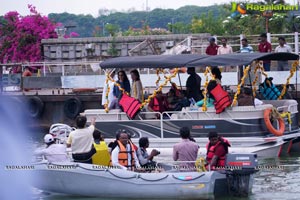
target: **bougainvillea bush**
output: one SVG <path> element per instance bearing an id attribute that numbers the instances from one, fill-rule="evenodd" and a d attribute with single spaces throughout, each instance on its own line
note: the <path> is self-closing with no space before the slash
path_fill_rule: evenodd
<path id="1" fill-rule="evenodd" d="M 30 62 L 34 62 L 41 61 L 42 57 L 41 46 L 41 40 L 51 38 L 57 38 L 57 35 L 55 31 L 56 24 L 50 21 L 47 16 L 43 16 L 37 12 L 35 7 L 31 5 L 27 5 L 30 11 L 30 15 L 24 16 L 20 16 L 19 13 L 14 11 L 6 13 L 3 20 L 0 23 L 0 62 L 3 63 Z"/>

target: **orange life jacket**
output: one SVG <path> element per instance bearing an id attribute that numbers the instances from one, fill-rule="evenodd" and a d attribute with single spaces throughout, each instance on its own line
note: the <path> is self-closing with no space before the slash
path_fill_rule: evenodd
<path id="1" fill-rule="evenodd" d="M 133 149 L 135 149 L 132 143 L 128 143 L 130 144 L 130 151 L 127 151 L 126 147 L 119 141 L 117 141 L 118 143 L 118 145 L 120 149 L 118 157 L 119 164 L 128 168 L 132 170 L 134 169 L 135 163 L 134 156 L 135 150 Z M 128 154 L 131 154 L 131 165 L 129 165 L 128 160 Z"/>
<path id="2" fill-rule="evenodd" d="M 212 94 L 215 100 L 214 105 L 215 105 L 216 113 L 218 114 L 224 111 L 226 107 L 228 107 L 231 103 L 230 98 L 227 91 L 223 90 L 223 89 L 220 84 L 216 84 L 218 85 L 213 89 L 212 89 L 210 93 Z"/>
<path id="3" fill-rule="evenodd" d="M 228 140 L 224 138 L 220 138 L 220 140 L 214 145 L 210 145 L 210 142 L 208 142 L 206 146 L 207 152 L 206 161 L 210 164 L 212 159 L 215 154 L 215 150 L 217 146 L 222 145 L 223 145 L 227 153 L 228 153 L 228 147 L 231 146 Z M 225 166 L 225 162 L 226 154 L 225 154 L 221 157 L 219 157 L 217 162 L 216 166 L 220 167 L 224 167 Z"/>

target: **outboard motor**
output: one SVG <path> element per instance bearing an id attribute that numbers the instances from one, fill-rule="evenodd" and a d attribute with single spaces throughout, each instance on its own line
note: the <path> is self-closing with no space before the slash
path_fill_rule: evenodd
<path id="1" fill-rule="evenodd" d="M 251 191 L 253 183 L 253 174 L 257 172 L 258 161 L 257 160 L 257 155 L 255 154 L 227 154 L 226 159 L 225 168 L 227 180 L 229 194 L 233 196 L 244 197 L 248 196 Z"/>

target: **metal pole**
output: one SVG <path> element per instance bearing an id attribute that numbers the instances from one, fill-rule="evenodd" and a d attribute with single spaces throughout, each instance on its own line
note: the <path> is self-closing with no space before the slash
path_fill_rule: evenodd
<path id="1" fill-rule="evenodd" d="M 294 35 L 294 39 L 295 43 L 294 41 L 295 45 L 295 54 L 299 54 L 299 39 L 298 32 L 295 32 Z"/>

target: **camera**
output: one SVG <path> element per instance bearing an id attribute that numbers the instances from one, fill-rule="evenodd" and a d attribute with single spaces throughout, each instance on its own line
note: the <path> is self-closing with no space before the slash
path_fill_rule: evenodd
<path id="1" fill-rule="evenodd" d="M 161 152 L 160 151 L 156 150 L 158 156 Z"/>

